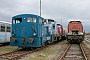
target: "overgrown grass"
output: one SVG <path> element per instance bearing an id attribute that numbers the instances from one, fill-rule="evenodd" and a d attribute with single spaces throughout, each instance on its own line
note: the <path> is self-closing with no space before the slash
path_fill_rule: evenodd
<path id="1" fill-rule="evenodd" d="M 87 44 L 87 46 L 90 50 L 90 42 L 86 41 L 83 41 L 86 46 Z"/>
<path id="2" fill-rule="evenodd" d="M 17 49 L 17 47 L 7 46 L 3 46 L 5 47 L 0 47 L 0 53 L 11 51 Z"/>
<path id="3" fill-rule="evenodd" d="M 48 58 L 51 58 L 52 59 L 52 57 L 55 57 L 56 54 L 58 54 L 60 52 L 60 49 L 62 49 L 62 47 L 64 44 L 68 44 L 68 42 L 65 40 L 64 41 L 59 43 L 58 45 L 55 46 L 53 46 L 49 48 L 46 48 L 41 51 L 35 53 L 31 55 L 29 55 L 29 57 L 27 59 L 24 60 L 47 60 Z M 59 45 L 59 44 L 61 44 Z M 62 45 L 62 46 L 61 45 Z"/>
<path id="4" fill-rule="evenodd" d="M 56 50 L 46 49 L 41 52 L 37 53 L 37 55 L 31 56 L 26 60 L 46 60 L 46 59 L 49 55 L 53 55 L 59 51 Z"/>

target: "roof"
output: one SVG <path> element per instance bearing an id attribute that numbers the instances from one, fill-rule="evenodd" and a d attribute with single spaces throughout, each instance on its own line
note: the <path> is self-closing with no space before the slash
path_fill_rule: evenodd
<path id="1" fill-rule="evenodd" d="M 31 14 L 20 14 L 13 16 L 13 19 L 15 17 L 22 16 L 26 16 L 27 15 L 32 16 L 36 16 L 41 17 L 39 15 Z"/>
<path id="2" fill-rule="evenodd" d="M 11 24 L 10 22 L 2 21 L 0 21 L 0 23 L 4 23 Z"/>
<path id="3" fill-rule="evenodd" d="M 48 22 L 56 22 L 52 19 L 45 19 L 45 21 L 48 20 Z"/>
<path id="4" fill-rule="evenodd" d="M 81 24 L 81 21 L 71 21 L 68 23 L 76 22 L 80 22 Z"/>

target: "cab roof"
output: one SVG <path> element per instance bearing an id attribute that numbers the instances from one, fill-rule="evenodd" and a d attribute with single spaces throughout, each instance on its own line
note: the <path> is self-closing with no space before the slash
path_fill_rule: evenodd
<path id="1" fill-rule="evenodd" d="M 40 17 L 40 16 L 33 14 L 19 14 L 12 17 L 13 18 L 17 17 L 28 16 L 35 16 Z"/>
<path id="2" fill-rule="evenodd" d="M 71 21 L 68 23 L 76 22 L 80 22 L 81 24 L 81 21 Z"/>

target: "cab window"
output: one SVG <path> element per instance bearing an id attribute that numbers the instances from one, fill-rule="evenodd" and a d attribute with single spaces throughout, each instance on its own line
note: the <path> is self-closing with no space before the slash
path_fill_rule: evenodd
<path id="1" fill-rule="evenodd" d="M 12 27 L 8 26 L 7 25 L 6 32 L 10 32 L 11 28 Z"/>
<path id="2" fill-rule="evenodd" d="M 13 20 L 13 24 L 21 23 L 22 22 L 22 18 L 16 18 Z"/>
<path id="3" fill-rule="evenodd" d="M 42 24 L 42 20 L 43 19 L 39 18 L 39 23 Z"/>
<path id="4" fill-rule="evenodd" d="M 0 31 L 1 32 L 5 32 L 5 26 L 2 26 L 1 24 Z"/>
<path id="5" fill-rule="evenodd" d="M 36 23 L 36 18 L 28 17 L 27 20 L 27 22 L 32 22 Z"/>

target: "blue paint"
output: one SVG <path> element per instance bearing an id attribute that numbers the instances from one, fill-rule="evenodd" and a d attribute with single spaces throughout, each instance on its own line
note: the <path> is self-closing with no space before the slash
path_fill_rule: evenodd
<path id="1" fill-rule="evenodd" d="M 45 31 L 44 33 L 45 28 L 42 27 L 44 27 L 43 22 L 44 18 L 41 17 L 37 15 L 31 14 L 21 14 L 19 15 L 13 16 L 12 18 L 12 29 L 13 33 L 11 37 L 12 38 L 14 38 L 18 41 L 14 42 L 10 42 L 10 45 L 13 46 L 19 46 L 24 47 L 22 46 L 33 47 L 41 47 L 42 45 L 45 41 L 46 40 L 42 38 L 44 38 Z M 20 23 L 18 23 L 14 24 L 14 22 L 13 24 L 14 20 L 19 20 L 16 18 L 21 18 L 22 22 Z M 35 18 L 36 20 L 36 24 L 35 22 L 31 22 L 27 21 L 28 19 L 29 18 Z M 29 38 L 32 38 L 34 41 L 31 43 L 28 42 Z M 25 40 L 23 45 L 23 43 L 22 43 L 23 39 Z M 36 33 L 36 36 L 34 36 L 34 33 Z"/>

